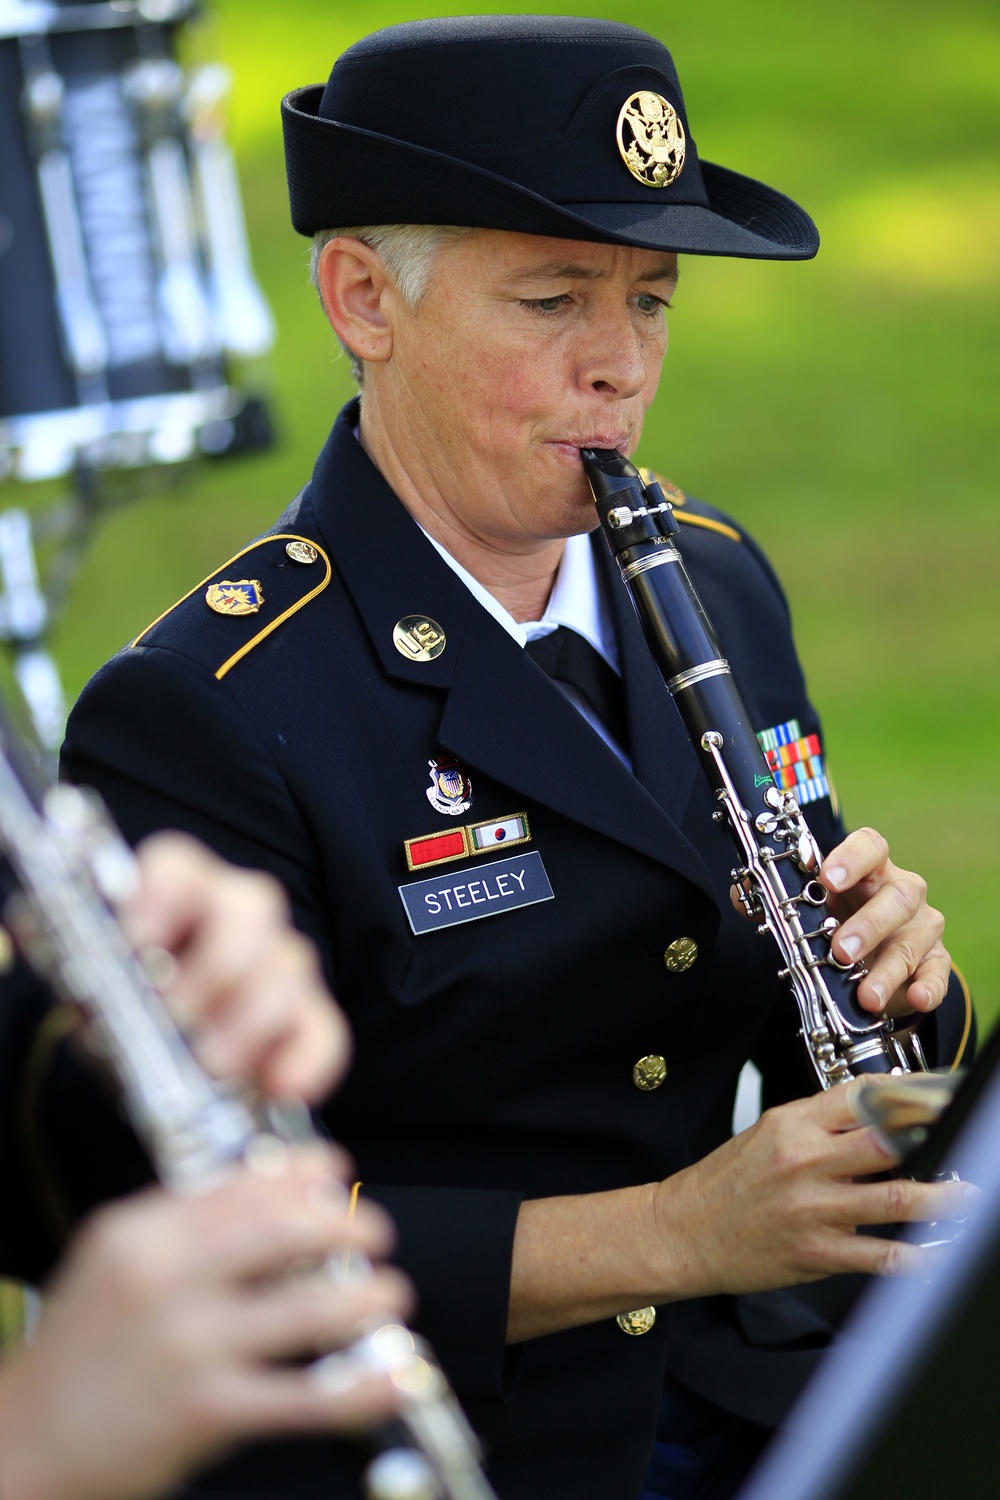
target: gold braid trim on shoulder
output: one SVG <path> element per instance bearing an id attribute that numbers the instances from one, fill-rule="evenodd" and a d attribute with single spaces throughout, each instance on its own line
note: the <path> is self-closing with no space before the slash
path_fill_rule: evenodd
<path id="1" fill-rule="evenodd" d="M 42 1145 L 39 1130 L 39 1109 L 42 1087 L 50 1070 L 56 1049 L 82 1022 L 79 1013 L 69 1005 L 60 1005 L 48 1012 L 39 1025 L 32 1043 L 16 1099 L 16 1131 L 21 1154 L 37 1206 L 48 1231 L 59 1245 L 68 1238 L 75 1217 L 70 1196 Z"/>
<path id="2" fill-rule="evenodd" d="M 965 1021 L 962 1035 L 956 1055 L 949 1067 L 950 1072 L 956 1071 L 960 1064 L 965 1052 L 971 1032 L 973 1009 L 970 991 L 964 976 L 956 966 L 952 963 L 952 970 L 959 981 L 965 1003 Z"/>
<path id="3" fill-rule="evenodd" d="M 359 1196 L 363 1183 L 357 1179 L 353 1184 L 350 1190 L 348 1205 L 348 1223 L 352 1223 L 356 1213 Z M 345 1276 L 349 1273 L 351 1250 L 349 1246 L 344 1249 L 342 1271 Z"/>
<path id="4" fill-rule="evenodd" d="M 261 630 L 220 666 L 214 674 L 217 680 L 221 680 L 236 663 L 249 653 L 260 642 L 324 589 L 332 577 L 332 567 L 327 553 L 316 542 L 293 533 L 283 533 L 264 537 L 238 552 L 224 564 L 214 570 L 148 625 L 131 643 L 132 648 L 137 647 L 149 633 L 183 603 L 208 585 L 218 574 L 226 571 L 235 563 L 255 550 L 272 542 L 302 541 L 314 548 L 323 561 L 325 570 L 322 580 Z"/>
<path id="5" fill-rule="evenodd" d="M 659 484 L 667 499 L 675 506 L 684 506 L 687 502 L 687 498 L 684 492 L 673 482 L 648 467 L 640 467 L 639 472 L 645 485 L 655 482 Z"/>
<path id="6" fill-rule="evenodd" d="M 326 588 L 332 574 L 332 567 L 327 553 L 314 542 L 310 542 L 324 562 L 325 572 L 321 581 L 308 592 L 286 609 L 222 664 L 215 674 L 216 680 L 221 680 L 236 664 L 253 650 L 257 645 L 306 604 Z M 308 539 L 284 534 L 267 539 L 272 541 L 308 540 Z"/>
<path id="7" fill-rule="evenodd" d="M 659 484 L 665 495 L 675 509 L 686 505 L 687 497 L 677 485 L 647 467 L 641 467 L 639 471 L 645 485 L 654 482 Z M 678 521 L 697 526 L 716 532 L 738 542 L 743 541 L 740 534 L 735 528 L 714 519 L 683 511 L 677 514 Z"/>
<path id="8" fill-rule="evenodd" d="M 696 514 L 685 512 L 681 512 L 676 515 L 679 522 L 707 529 L 715 532 L 737 542 L 741 542 L 742 538 L 736 529 L 724 523 L 708 517 L 703 517 Z"/>

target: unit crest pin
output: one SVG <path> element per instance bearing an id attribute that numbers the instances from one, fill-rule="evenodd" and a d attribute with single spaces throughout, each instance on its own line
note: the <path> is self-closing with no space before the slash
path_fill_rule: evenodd
<path id="1" fill-rule="evenodd" d="M 256 613 L 265 601 L 261 584 L 258 580 L 244 580 L 235 581 L 225 580 L 209 585 L 205 595 L 205 601 L 213 611 L 224 615 L 239 616 Z"/>
<path id="2" fill-rule="evenodd" d="M 451 757 L 443 756 L 428 760 L 431 785 L 426 790 L 427 799 L 435 810 L 446 815 L 457 816 L 468 811 L 473 801 L 473 789 L 470 777 L 461 765 Z"/>

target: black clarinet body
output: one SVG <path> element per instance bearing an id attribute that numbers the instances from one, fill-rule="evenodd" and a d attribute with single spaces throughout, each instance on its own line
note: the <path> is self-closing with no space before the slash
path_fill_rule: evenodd
<path id="1" fill-rule="evenodd" d="M 775 941 L 799 1011 L 802 1038 L 822 1087 L 863 1074 L 916 1071 L 925 1067 L 918 1040 L 894 1035 L 891 1020 L 873 1016 L 859 1005 L 856 990 L 865 968 L 836 961 L 829 946 L 838 923 L 827 908 L 827 892 L 817 877 L 822 855 L 793 793 L 777 788 L 715 631 L 690 578 L 674 538 L 679 526 L 658 484 L 645 484 L 639 471 L 617 451 L 589 449 L 581 454 L 606 537 L 638 614 L 653 658 L 682 718 L 717 803 L 713 818 L 728 828 L 738 851 L 732 876 L 747 914 L 758 921 L 758 930 Z"/>

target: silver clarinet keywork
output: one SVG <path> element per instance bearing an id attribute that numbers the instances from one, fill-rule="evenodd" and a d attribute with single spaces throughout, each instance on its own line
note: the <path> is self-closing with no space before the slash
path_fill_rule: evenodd
<path id="1" fill-rule="evenodd" d="M 818 877 L 822 856 L 793 792 L 779 790 L 751 725 L 718 638 L 691 581 L 673 538 L 679 527 L 658 483 L 645 484 L 639 471 L 617 451 L 583 450 L 582 457 L 604 530 L 638 614 L 654 660 L 681 715 L 718 805 L 712 817 L 727 828 L 737 848 L 737 862 L 731 873 L 745 911 L 776 944 L 781 958 L 779 974 L 789 980 L 801 1021 L 801 1034 L 822 1087 L 866 1073 L 911 1072 L 927 1068 L 917 1037 L 894 1035 L 891 1019 L 874 1017 L 860 1006 L 855 992 L 864 967 L 838 963 L 830 947 L 839 922 L 827 911 L 827 892 Z"/>
<path id="2" fill-rule="evenodd" d="M 307 1139 L 316 1133 L 307 1110 L 274 1109 L 264 1114 L 250 1095 L 216 1083 L 199 1064 L 141 962 L 131 949 L 113 912 L 136 880 L 133 857 L 94 793 L 64 785 L 45 786 L 28 760 L 0 705 L 0 848 L 19 886 L 5 914 L 30 960 L 62 996 L 82 1007 L 93 1042 L 116 1076 L 128 1114 L 163 1183 L 185 1191 L 207 1185 L 235 1161 L 265 1158 L 285 1141 Z M 406 1438 L 375 1434 L 382 1449 L 368 1468 L 365 1481 L 368 1500 L 497 1500 L 481 1470 L 478 1442 L 428 1345 L 403 1326 L 372 1327 L 349 1347 L 326 1355 L 313 1366 L 315 1377 L 329 1388 L 344 1389 L 376 1371 L 387 1373 L 404 1396 L 399 1421 Z M 349 1272 L 337 1256 L 316 1271 L 336 1279 L 371 1272 L 355 1259 Z"/>

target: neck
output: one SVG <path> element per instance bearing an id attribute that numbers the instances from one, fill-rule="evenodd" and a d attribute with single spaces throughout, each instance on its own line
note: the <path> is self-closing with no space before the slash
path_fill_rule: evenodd
<path id="1" fill-rule="evenodd" d="M 498 600 L 517 622 L 540 620 L 548 601 L 565 545 L 565 539 L 500 538 L 472 527 L 452 507 L 430 464 L 424 463 L 419 435 L 403 434 L 404 441 L 396 439 L 382 419 L 378 403 L 365 396 L 362 402 L 359 432 L 363 449 L 417 523 Z"/>

